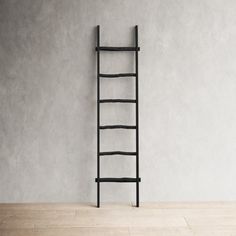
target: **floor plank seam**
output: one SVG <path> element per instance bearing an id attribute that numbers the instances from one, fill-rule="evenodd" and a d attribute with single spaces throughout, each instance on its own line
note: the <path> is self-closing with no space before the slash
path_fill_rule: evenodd
<path id="1" fill-rule="evenodd" d="M 128 235 L 131 236 L 131 229 L 132 228 L 128 227 Z"/>
<path id="2" fill-rule="evenodd" d="M 9 218 L 13 217 L 13 215 L 11 215 L 4 217 L 0 222 L 0 229 L 1 227 L 7 219 L 11 219 Z"/>
<path id="3" fill-rule="evenodd" d="M 187 226 L 191 231 L 192 229 L 189 223 L 188 222 L 187 218 L 184 216 L 182 217 L 184 218 L 186 225 L 187 223 Z"/>
<path id="4" fill-rule="evenodd" d="M 3 222 L 5 219 L 5 218 L 1 220 L 0 223 L 0 230 L 1 228 L 1 227 L 3 223 Z"/>

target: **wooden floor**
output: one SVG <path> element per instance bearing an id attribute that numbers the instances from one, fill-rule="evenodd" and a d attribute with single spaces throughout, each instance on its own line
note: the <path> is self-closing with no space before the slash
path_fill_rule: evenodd
<path id="1" fill-rule="evenodd" d="M 65 236 L 89 236 L 93 235 L 102 236 L 154 236 L 158 235 L 165 236 L 194 235 L 205 236 L 205 235 L 224 236 L 236 236 L 236 202 L 229 203 L 214 203 L 149 203 L 141 204 L 141 208 L 135 208 L 130 205 L 114 204 L 105 204 L 99 209 L 92 205 L 86 204 L 0 204 L 0 236 Z"/>

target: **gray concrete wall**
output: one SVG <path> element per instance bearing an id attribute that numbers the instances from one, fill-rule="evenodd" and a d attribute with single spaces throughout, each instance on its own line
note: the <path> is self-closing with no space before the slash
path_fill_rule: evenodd
<path id="1" fill-rule="evenodd" d="M 96 187 L 94 180 L 96 173 L 96 77 L 95 26 L 101 24 L 101 42 L 105 45 L 133 45 L 133 26 L 138 24 L 140 33 L 140 147 L 141 201 L 187 201 L 236 200 L 235 180 L 236 176 L 236 32 L 236 1 L 210 0 L 201 1 L 195 0 L 61 0 L 0 0 L 0 202 L 91 202 L 96 200 Z M 134 157 L 106 157 L 102 162 L 102 176 L 128 176 L 135 173 Z M 134 134 L 130 131 L 103 131 L 101 148 L 106 151 L 112 148 L 132 151 L 134 147 Z M 103 53 L 102 58 L 102 72 L 131 72 L 134 68 L 132 53 Z M 134 110 L 131 105 L 103 105 L 101 118 L 103 123 L 132 123 L 134 119 Z M 135 185 L 125 185 L 103 184 L 102 189 L 102 201 L 128 201 L 135 200 Z M 130 97 L 134 95 L 132 79 L 128 80 L 121 79 L 117 81 L 102 81 L 102 97 Z"/>

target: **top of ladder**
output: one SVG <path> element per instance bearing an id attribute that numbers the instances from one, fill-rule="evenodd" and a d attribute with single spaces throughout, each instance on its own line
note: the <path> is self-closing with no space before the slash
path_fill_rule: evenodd
<path id="1" fill-rule="evenodd" d="M 106 46 L 99 46 L 98 48 L 98 45 L 95 49 L 97 50 L 95 51 L 140 51 L 140 47 L 137 46 L 133 47 L 122 47 Z M 99 31 L 100 26 L 98 24 L 97 27 Z M 136 25 L 135 27 L 137 31 L 138 27 L 138 26 Z"/>

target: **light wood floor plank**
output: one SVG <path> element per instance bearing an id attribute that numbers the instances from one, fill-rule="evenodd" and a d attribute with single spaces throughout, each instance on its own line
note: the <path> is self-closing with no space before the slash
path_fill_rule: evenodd
<path id="1" fill-rule="evenodd" d="M 133 236 L 159 236 L 157 235 L 166 236 L 194 236 L 194 235 L 193 231 L 185 227 L 176 227 L 178 228 L 172 227 L 168 228 L 150 227 L 136 227 L 134 228 L 130 228 L 130 235 Z"/>
<path id="2" fill-rule="evenodd" d="M 0 230 L 0 235 L 3 236 L 95 236 L 93 235 L 100 236 L 130 236 L 129 232 L 129 228 L 107 228 L 109 227 L 103 228 L 98 228 L 95 227 L 91 228 L 74 228 L 64 229 L 60 228 L 40 229 L 18 229 L 12 230 L 14 229 L 8 229 Z"/>
<path id="3" fill-rule="evenodd" d="M 66 217 L 55 219 L 35 219 L 23 218 L 25 217 L 20 218 L 12 216 L 3 220 L 0 225 L 0 229 L 17 228 L 51 228 L 58 227 L 62 228 L 79 227 L 108 227 L 106 226 L 115 227 L 187 227 L 186 223 L 184 219 L 180 217 L 125 217 L 127 216 L 121 217 L 89 217 Z"/>
<path id="4" fill-rule="evenodd" d="M 42 230 L 37 232 L 36 235 L 37 236 L 79 236 L 95 236 L 93 235 L 100 236 L 130 236 L 128 228 L 97 228 L 93 227 L 95 228 L 75 228 L 67 230 L 65 229 L 50 230 L 50 231 Z"/>

